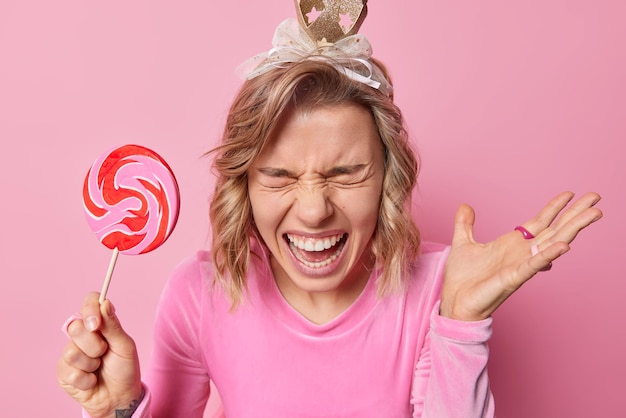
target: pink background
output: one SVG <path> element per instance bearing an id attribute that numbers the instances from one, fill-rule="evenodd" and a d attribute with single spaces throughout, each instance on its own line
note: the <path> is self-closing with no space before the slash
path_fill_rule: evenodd
<path id="1" fill-rule="evenodd" d="M 566 188 L 579 193 L 594 189 L 603 195 L 604 219 L 580 236 L 570 254 L 524 287 L 496 314 L 490 370 L 500 418 L 623 416 L 626 368 L 626 286 L 623 267 L 626 160 L 623 152 L 626 129 L 626 3 L 620 0 L 434 1 L 369 0 L 370 14 L 361 31 L 369 37 L 377 55 L 392 69 L 397 98 L 424 161 L 419 189 L 415 196 L 415 211 L 425 239 L 450 242 L 453 214 L 459 202 L 471 203 L 477 211 L 476 235 L 479 240 L 489 240 L 531 217 L 553 195 Z M 89 230 L 82 213 L 80 188 L 87 169 L 98 154 L 114 145 L 138 143 L 159 151 L 173 167 L 181 184 L 182 206 L 179 226 L 165 246 L 142 257 L 120 257 L 110 293 L 128 331 L 137 339 L 143 368 L 149 363 L 154 308 L 169 270 L 183 257 L 208 244 L 207 200 L 212 187 L 207 160 L 200 157 L 218 138 L 228 106 L 240 81 L 232 71 L 243 59 L 269 48 L 273 29 L 285 17 L 295 15 L 291 0 L 167 1 L 3 0 L 0 4 L 0 119 L 2 199 L 0 210 L 6 226 L 1 234 L 0 329 L 0 394 L 4 416 L 78 417 L 79 409 L 56 385 L 55 364 L 65 341 L 59 330 L 66 316 L 78 308 L 86 291 L 99 290 L 110 255 Z"/>

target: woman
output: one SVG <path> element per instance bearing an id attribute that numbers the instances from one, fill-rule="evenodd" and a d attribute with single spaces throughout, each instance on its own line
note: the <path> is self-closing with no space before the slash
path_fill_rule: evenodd
<path id="1" fill-rule="evenodd" d="M 293 60 L 266 59 L 245 83 L 231 107 L 221 145 L 214 151 L 218 179 L 211 206 L 213 241 L 211 253 L 202 251 L 182 263 L 173 273 L 160 302 L 156 321 L 154 350 L 149 374 L 142 385 L 135 345 L 121 327 L 109 300 L 98 306 L 96 293 L 86 296 L 80 315 L 69 320 L 66 328 L 71 339 L 59 363 L 58 376 L 62 386 L 92 417 L 202 417 L 212 380 L 218 388 L 227 417 L 493 417 L 494 405 L 486 370 L 492 313 L 520 286 L 566 252 L 579 231 L 601 217 L 596 193 L 588 193 L 566 209 L 574 194 L 560 193 L 532 220 L 486 245 L 472 240 L 473 210 L 464 204 L 457 210 L 452 247 L 421 242 L 407 204 L 418 172 L 417 160 L 410 148 L 399 109 L 393 103 L 391 82 L 383 66 L 372 58 L 332 52 L 335 45 L 318 45 L 320 52 Z"/>

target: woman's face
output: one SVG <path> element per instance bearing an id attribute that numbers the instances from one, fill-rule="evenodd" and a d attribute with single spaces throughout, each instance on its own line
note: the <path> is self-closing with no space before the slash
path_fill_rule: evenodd
<path id="1" fill-rule="evenodd" d="M 271 266 L 279 287 L 287 299 L 289 293 L 321 294 L 341 296 L 342 292 L 353 292 L 356 286 L 360 291 L 367 280 L 373 263 L 370 251 L 370 242 L 377 224 L 384 171 L 383 147 L 372 115 L 363 107 L 351 103 L 317 108 L 307 112 L 293 111 L 286 116 L 248 172 L 249 194 L 255 223 L 261 236 L 271 253 Z"/>

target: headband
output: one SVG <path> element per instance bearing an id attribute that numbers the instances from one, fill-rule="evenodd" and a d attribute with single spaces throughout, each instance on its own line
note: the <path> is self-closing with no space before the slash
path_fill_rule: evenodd
<path id="1" fill-rule="evenodd" d="M 304 60 L 318 60 L 328 62 L 349 78 L 379 90 L 388 97 L 393 89 L 381 69 L 371 60 L 372 48 L 366 37 L 357 32 L 367 13 L 366 0 L 323 0 L 323 7 L 318 10 L 315 4 L 321 6 L 322 1 L 306 0 L 296 0 L 298 19 L 289 18 L 280 23 L 276 29 L 272 42 L 273 48 L 266 52 L 254 56 L 239 66 L 237 72 L 244 75 L 246 79 L 252 79 L 275 68 L 283 68 L 290 64 Z"/>

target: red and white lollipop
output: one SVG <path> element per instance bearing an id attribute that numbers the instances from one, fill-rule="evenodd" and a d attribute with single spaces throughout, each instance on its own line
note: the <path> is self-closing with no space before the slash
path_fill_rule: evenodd
<path id="1" fill-rule="evenodd" d="M 83 190 L 83 202 L 88 224 L 105 246 L 113 250 L 111 261 L 101 294 L 100 301 L 104 300 L 117 258 L 118 253 L 133 255 L 143 254 L 152 251 L 164 243 L 175 227 L 179 212 L 179 189 L 174 175 L 168 164 L 154 151 L 138 145 L 125 145 L 104 153 L 94 162 L 85 179 Z"/>

